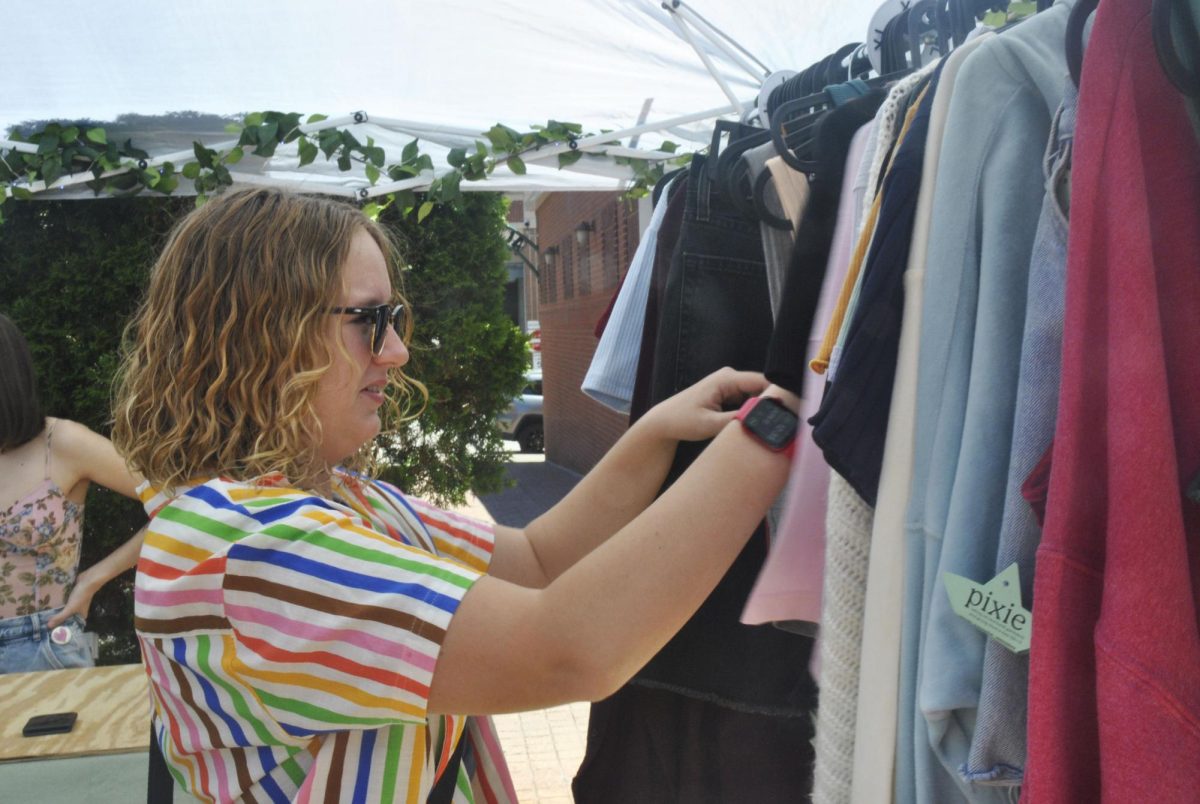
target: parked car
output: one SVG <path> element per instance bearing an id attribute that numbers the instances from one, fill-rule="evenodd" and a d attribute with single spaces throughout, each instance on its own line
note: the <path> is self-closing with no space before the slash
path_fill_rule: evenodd
<path id="1" fill-rule="evenodd" d="M 506 439 L 517 441 L 522 452 L 534 452 L 539 453 L 544 451 L 543 409 L 543 398 L 542 375 L 540 371 L 532 371 L 525 375 L 526 385 L 520 395 L 515 398 L 509 408 L 497 417 L 497 424 Z"/>

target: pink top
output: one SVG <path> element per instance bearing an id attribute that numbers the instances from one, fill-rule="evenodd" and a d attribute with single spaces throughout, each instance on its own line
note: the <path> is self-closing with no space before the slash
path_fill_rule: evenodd
<path id="1" fill-rule="evenodd" d="M 810 373 L 804 385 L 805 393 L 800 412 L 801 425 L 796 440 L 797 449 L 787 489 L 787 504 L 777 532 L 773 534 L 770 552 L 742 614 L 741 621 L 750 624 L 795 620 L 819 623 L 824 568 L 825 516 L 830 470 L 821 451 L 811 441 L 811 427 L 806 421 L 819 407 L 824 379 Z M 832 315 L 833 304 L 849 265 L 849 253 L 853 244 L 855 209 L 861 205 L 862 194 L 855 185 L 858 172 L 873 127 L 869 122 L 854 135 L 846 161 L 844 186 L 825 280 L 807 351 L 810 357 L 820 345 L 821 336 Z"/>
<path id="2" fill-rule="evenodd" d="M 50 477 L 50 448 L 53 424 L 46 429 L 46 458 L 44 479 L 0 514 L 0 550 L 4 551 L 0 569 L 0 619 L 26 615 L 63 606 L 75 582 L 82 536 L 83 506 L 70 501 L 64 492 Z"/>

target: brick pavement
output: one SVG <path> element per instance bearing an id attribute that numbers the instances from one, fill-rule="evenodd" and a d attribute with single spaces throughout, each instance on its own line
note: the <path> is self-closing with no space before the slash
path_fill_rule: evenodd
<path id="1" fill-rule="evenodd" d="M 575 703 L 544 710 L 495 716 L 494 720 L 513 779 L 519 802 L 523 804 L 572 804 L 570 783 L 584 756 L 589 708 L 588 703 Z"/>
<path id="2" fill-rule="evenodd" d="M 494 720 L 521 804 L 572 804 L 570 783 L 584 756 L 589 708 L 588 703 L 575 703 L 543 710 L 495 716 Z M 469 495 L 467 504 L 456 510 L 482 519 L 508 525 L 523 526 L 555 503 L 573 487 L 580 477 L 567 470 L 544 461 L 543 456 L 514 453 L 506 471 L 517 485 L 499 493 L 478 498 Z"/>

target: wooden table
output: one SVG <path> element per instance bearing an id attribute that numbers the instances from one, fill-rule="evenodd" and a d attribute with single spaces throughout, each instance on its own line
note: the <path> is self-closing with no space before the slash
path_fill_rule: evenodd
<path id="1" fill-rule="evenodd" d="M 142 664 L 0 675 L 0 761 L 61 758 L 103 754 L 147 752 L 151 711 L 147 678 Z M 77 711 L 78 718 L 71 733 L 29 737 L 22 736 L 23 725 L 33 715 Z"/>

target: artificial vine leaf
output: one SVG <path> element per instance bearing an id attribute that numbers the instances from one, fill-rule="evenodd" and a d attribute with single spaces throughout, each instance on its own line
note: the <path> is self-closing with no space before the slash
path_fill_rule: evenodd
<path id="1" fill-rule="evenodd" d="M 441 179 L 441 200 L 445 202 L 451 202 L 458 198 L 460 194 L 460 184 L 463 177 L 461 173 L 453 171 L 444 175 Z"/>
<path id="2" fill-rule="evenodd" d="M 52 156 L 43 161 L 41 171 L 42 175 L 42 179 L 47 185 L 51 184 L 62 175 L 62 164 L 60 159 L 56 156 Z"/>
<path id="3" fill-rule="evenodd" d="M 386 159 L 386 154 L 383 148 L 369 145 L 364 150 L 364 155 L 368 162 L 378 168 L 383 167 Z"/>
<path id="4" fill-rule="evenodd" d="M 299 166 L 302 167 L 313 162 L 316 158 L 319 151 L 317 147 L 306 137 L 300 139 L 298 143 L 299 157 L 300 157 Z"/>
<path id="5" fill-rule="evenodd" d="M 279 131 L 283 133 L 282 142 L 289 143 L 304 135 L 299 129 L 300 123 L 300 116 L 297 112 L 280 116 L 279 125 Z"/>
<path id="6" fill-rule="evenodd" d="M 78 126 L 53 123 L 25 137 L 14 131 L 11 138 L 36 145 L 34 153 L 11 151 L 0 155 L 0 203 L 6 192 L 24 200 L 31 192 L 14 186 L 15 181 L 51 183 L 73 170 L 89 170 L 96 179 L 87 183 L 95 191 L 137 193 L 146 187 L 165 194 L 177 189 L 181 176 L 193 181 L 199 206 L 210 193 L 234 182 L 227 166 L 243 159 L 247 145 L 263 158 L 273 156 L 280 142 L 297 141 L 300 167 L 314 162 L 319 151 L 335 161 L 341 171 L 351 170 L 355 161 L 363 162 L 366 179 L 373 185 L 385 174 L 396 181 L 435 173 L 431 156 L 420 152 L 418 138 L 403 146 L 400 164 L 388 164 L 386 152 L 369 137 L 364 147 L 350 130 L 330 127 L 311 134 L 300 131 L 301 114 L 272 111 L 247 114 L 243 124 L 230 123 L 225 130 L 239 133 L 238 144 L 221 152 L 193 142 L 194 160 L 177 171 L 168 163 L 154 171 L 134 165 L 133 159 L 144 165 L 150 155 L 127 139 L 121 146 L 108 141 L 104 128 L 94 127 L 81 134 Z M 528 171 L 521 154 L 551 143 L 575 142 L 583 126 L 551 120 L 524 133 L 498 123 L 485 134 L 491 145 L 476 139 L 474 154 L 462 147 L 451 149 L 448 161 L 454 169 L 431 181 L 420 208 L 412 191 L 388 195 L 385 203 L 372 202 L 372 209 L 385 209 L 399 197 L 405 216 L 415 210 L 422 221 L 437 203 L 455 203 L 462 198 L 461 181 L 485 180 L 502 161 L 517 176 Z M 627 197 L 643 196 L 663 172 L 664 163 L 618 157 L 614 162 L 631 167 L 635 178 Z M 557 156 L 559 167 L 570 166 L 584 156 L 581 151 L 571 150 Z M 307 118 L 309 125 L 328 119 L 316 113 Z M 677 146 L 667 141 L 661 149 L 672 154 Z M 106 171 L 116 172 L 116 176 L 104 177 Z"/>
<path id="7" fill-rule="evenodd" d="M 198 142 L 193 142 L 193 151 L 200 168 L 213 168 L 213 159 L 212 161 L 213 152 Z"/>
<path id="8" fill-rule="evenodd" d="M 309 125 L 326 120 L 329 116 L 322 114 L 312 114 L 306 119 L 306 124 Z"/>
<path id="9" fill-rule="evenodd" d="M 125 155 L 137 159 L 149 159 L 149 153 L 134 146 L 131 139 L 127 139 L 124 144 L 123 148 Z"/>
<path id="10" fill-rule="evenodd" d="M 486 135 L 496 149 L 507 151 L 513 150 L 520 135 L 517 131 L 498 123 L 486 132 Z"/>
<path id="11" fill-rule="evenodd" d="M 564 168 L 574 164 L 582 158 L 584 152 L 577 150 L 570 150 L 558 154 L 557 158 L 559 169 Z"/>
<path id="12" fill-rule="evenodd" d="M 318 141 L 319 147 L 327 159 L 342 145 L 342 140 L 340 132 L 336 129 L 323 129 L 318 134 Z"/>

